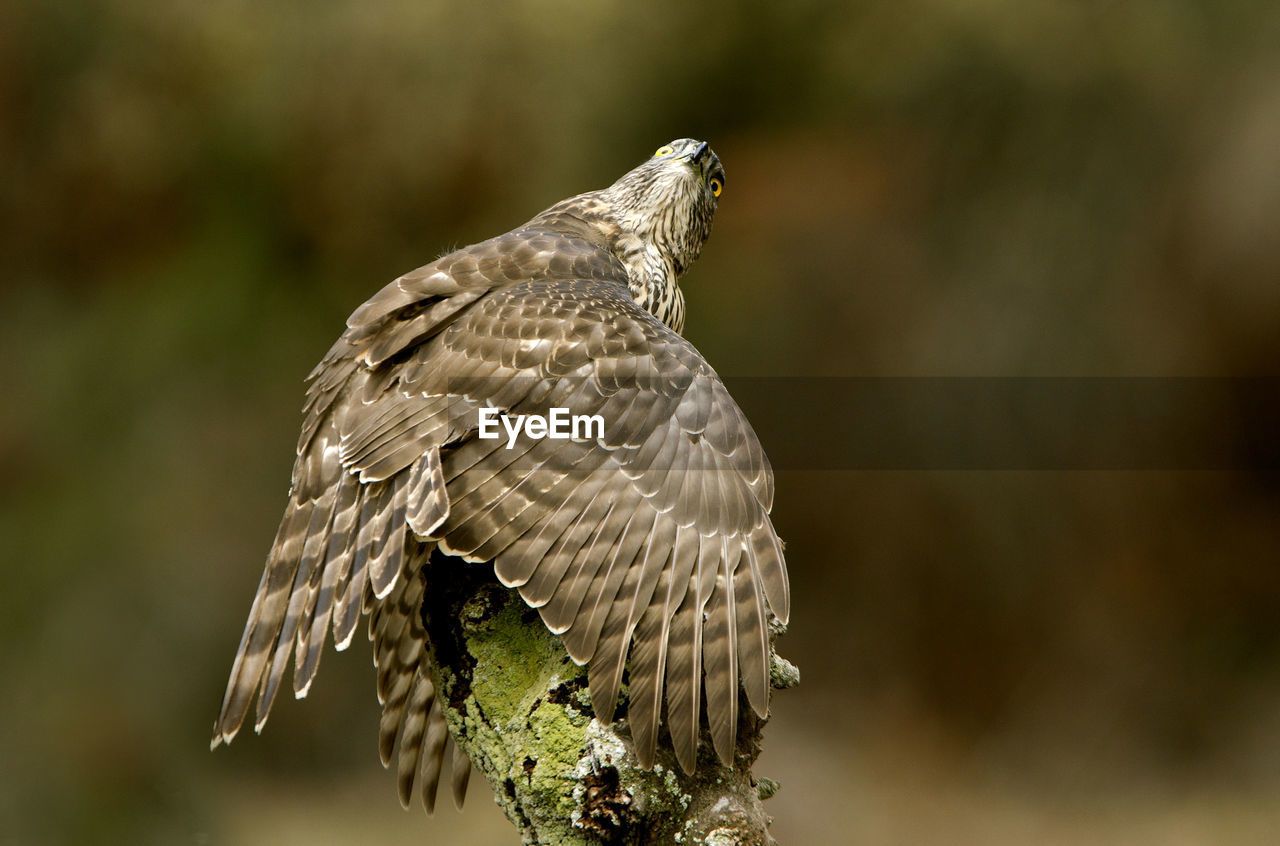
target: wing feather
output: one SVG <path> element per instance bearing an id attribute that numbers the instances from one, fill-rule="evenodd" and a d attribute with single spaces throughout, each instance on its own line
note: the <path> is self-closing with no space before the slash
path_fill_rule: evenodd
<path id="1" fill-rule="evenodd" d="M 651 768 L 655 758 L 671 621 L 671 611 L 683 597 L 683 592 L 677 597 L 677 583 L 682 589 L 687 588 L 687 582 L 677 582 L 673 560 L 677 555 L 674 546 L 659 569 L 660 576 L 652 600 L 643 613 L 635 631 L 635 642 L 631 656 L 630 696 L 628 714 L 636 755 L 642 767 Z"/>
<path id="2" fill-rule="evenodd" d="M 450 503 L 446 491 L 442 460 L 438 447 L 431 445 L 413 466 L 410 474 L 406 507 L 406 520 L 411 529 L 420 537 L 430 537 L 450 514 Z"/>
<path id="3" fill-rule="evenodd" d="M 451 761 L 451 791 L 456 808 L 461 809 L 464 803 L 471 770 L 471 762 L 460 745 L 454 743 Z"/>
<path id="4" fill-rule="evenodd" d="M 401 571 L 406 538 L 407 474 L 400 474 L 385 483 L 390 491 L 384 495 L 383 509 L 386 513 L 385 524 L 376 524 L 373 530 L 376 534 L 369 565 L 370 581 L 376 599 L 383 599 L 391 590 Z"/>
<path id="5" fill-rule="evenodd" d="M 629 502 L 626 505 L 627 523 L 624 532 L 613 542 L 603 565 L 597 568 L 589 585 L 579 589 L 584 597 L 571 629 L 566 632 L 565 642 L 571 654 L 594 656 L 603 629 L 628 572 L 634 569 L 641 544 L 647 536 L 653 517 L 647 526 L 642 513 L 637 520 L 636 506 Z"/>
<path id="6" fill-rule="evenodd" d="M 443 756 L 448 736 L 448 730 L 439 697 L 435 697 L 431 703 L 426 716 L 426 733 L 421 746 L 421 763 L 418 777 L 420 794 L 424 806 L 429 814 L 434 812 L 437 791 L 443 766 Z"/>
<path id="7" fill-rule="evenodd" d="M 769 520 L 774 478 L 756 436 L 720 381 L 693 347 L 630 300 L 616 260 L 577 236 L 529 227 L 453 254 L 394 281 L 352 315 L 346 332 L 312 373 L 291 495 L 251 610 L 215 729 L 214 744 L 232 739 L 258 692 L 258 728 L 265 720 L 292 654 L 295 694 L 305 695 L 316 673 L 330 626 L 338 650 L 350 644 L 361 613 L 368 613 L 383 710 L 378 749 L 384 765 L 396 760 L 398 793 L 406 805 L 416 786 L 427 811 L 434 809 L 449 732 L 431 677 L 420 613 L 423 591 L 420 537 L 466 560 L 492 560 L 502 584 L 516 588 L 587 671 L 598 718 L 612 721 L 630 656 L 628 719 L 640 763 L 653 764 L 664 701 L 669 731 L 680 767 L 691 772 L 696 761 L 703 688 L 714 751 L 731 764 L 736 738 L 739 683 L 754 713 L 768 713 L 769 616 L 787 620 L 790 600 L 783 550 Z M 606 418 L 605 436 L 562 440 L 518 438 L 514 449 L 475 437 L 480 407 L 545 415 L 552 407 Z M 450 786 L 457 803 L 464 797 L 471 763 L 455 748 Z"/>
<path id="8" fill-rule="evenodd" d="M 631 639 L 653 595 L 671 551 L 676 528 L 670 521 L 660 520 L 655 512 L 650 511 L 646 522 L 650 526 L 641 541 L 641 552 L 638 562 L 627 568 L 626 580 L 613 600 L 613 607 L 601 632 L 589 670 L 589 682 L 597 717 L 606 724 L 612 721 Z M 638 674 L 633 667 L 632 696 L 634 702 Z"/>
<path id="9" fill-rule="evenodd" d="M 542 607 L 543 620 L 553 632 L 564 633 L 572 627 L 579 632 L 564 638 L 571 654 L 583 654 L 590 658 L 591 650 L 581 637 L 586 611 L 582 606 L 589 596 L 597 600 L 603 575 L 616 566 L 621 569 L 626 564 L 618 562 L 619 541 L 636 515 L 639 497 L 632 492 L 625 492 L 620 498 L 612 499 L 609 504 L 609 511 L 596 527 L 589 542 L 580 549 L 551 599 Z"/>
<path id="10" fill-rule="evenodd" d="M 704 607 L 709 597 L 708 573 L 712 579 L 721 554 L 718 538 L 697 537 L 694 532 L 696 546 L 696 565 L 692 570 L 683 600 L 672 619 L 669 648 L 671 653 L 667 666 L 667 713 L 672 740 L 678 762 L 686 772 L 692 773 L 695 767 L 701 702 L 702 678 Z"/>
<path id="11" fill-rule="evenodd" d="M 576 518 L 566 531 L 559 537 L 542 558 L 532 576 L 520 589 L 520 593 L 532 607 L 540 608 L 546 604 L 555 592 L 578 551 L 588 542 L 612 506 L 610 494 L 599 477 L 593 476 L 580 483 L 574 492 L 572 500 Z"/>
<path id="12" fill-rule="evenodd" d="M 738 631 L 738 651 L 739 671 L 751 707 L 760 718 L 766 718 L 768 710 L 770 649 L 768 621 L 762 583 L 752 546 L 745 543 L 734 576 L 735 600 L 738 606 L 735 615 Z"/>
<path id="13" fill-rule="evenodd" d="M 403 711 L 403 722 L 392 723 L 387 727 L 388 733 L 394 732 L 398 724 L 399 753 L 396 758 L 397 766 L 397 790 L 401 805 L 407 809 L 410 805 L 414 775 L 429 765 L 428 758 L 432 752 L 424 742 L 431 714 L 438 707 L 435 687 L 431 679 L 419 670 L 413 677 L 413 683 Z M 430 801 L 424 797 L 424 806 L 430 811 L 434 806 L 434 789 Z M 383 765 L 390 764 L 390 755 Z M 421 785 L 425 790 L 425 781 Z"/>
<path id="14" fill-rule="evenodd" d="M 727 766 L 732 767 L 738 722 L 738 701 L 739 697 L 737 643 L 738 630 L 733 581 L 734 574 L 742 548 L 735 542 L 721 557 L 717 570 L 713 592 L 707 607 L 707 620 L 703 644 L 706 679 L 706 708 L 711 737 L 719 759 Z"/>
<path id="15" fill-rule="evenodd" d="M 342 651 L 350 646 L 361 611 L 368 582 L 368 554 L 372 544 L 372 526 L 380 507 L 381 498 L 386 483 L 372 483 L 360 487 L 359 524 L 355 532 L 350 575 L 343 595 L 336 603 L 334 614 L 334 629 L 335 649 Z"/>

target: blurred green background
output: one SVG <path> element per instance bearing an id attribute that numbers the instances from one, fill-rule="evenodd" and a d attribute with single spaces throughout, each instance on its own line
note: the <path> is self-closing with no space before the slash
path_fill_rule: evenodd
<path id="1" fill-rule="evenodd" d="M 0 597 L 0 843 L 515 843 L 515 834 L 476 783 L 466 812 L 402 813 L 376 755 L 377 708 L 367 646 L 328 656 L 308 702 L 279 702 L 266 732 L 209 754 L 209 730 L 287 488 L 305 375 L 340 330 L 347 313 L 388 280 L 450 248 L 505 231 L 561 197 L 607 184 L 672 137 L 710 139 L 729 174 L 712 241 L 687 278 L 688 336 L 726 376 L 1278 376 L 1280 358 L 1280 7 L 1273 2 L 723 2 L 287 3 L 22 0 L 0 6 L 0 471 L 0 533 L 5 581 Z M 774 521 L 789 544 L 795 622 L 780 648 L 804 670 L 803 685 L 778 696 L 758 772 L 783 782 L 770 807 L 781 843 L 1280 843 L 1280 484 L 1243 464 L 1236 472 L 779 471 Z M 838 420 L 808 432 L 798 420 L 796 438 L 838 437 Z M 1241 442 L 1274 441 L 1278 432 L 1240 432 Z"/>

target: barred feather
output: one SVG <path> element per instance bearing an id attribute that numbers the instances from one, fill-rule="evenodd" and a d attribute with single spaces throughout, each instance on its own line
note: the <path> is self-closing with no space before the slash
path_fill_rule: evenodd
<path id="1" fill-rule="evenodd" d="M 769 618 L 787 621 L 791 606 L 782 546 L 771 525 L 773 475 L 755 434 L 711 367 L 680 335 L 685 310 L 676 279 L 700 253 L 717 201 L 709 182 L 724 175 L 708 146 L 685 138 L 606 189 L 565 200 L 506 235 L 459 250 L 393 281 L 351 314 L 347 330 L 311 374 L 290 497 L 253 603 L 214 730 L 213 746 L 233 739 L 257 694 L 257 729 L 263 726 L 292 656 L 296 696 L 309 691 L 331 626 L 336 649 L 349 646 L 362 613 L 368 615 L 383 711 L 379 729 L 379 758 L 396 769 L 398 795 L 407 806 L 415 788 L 429 812 L 435 804 L 449 738 L 421 617 L 425 585 L 421 564 L 432 548 L 469 561 L 492 561 L 499 580 L 519 593 L 587 670 L 596 715 L 606 723 L 615 717 L 625 669 L 630 666 L 628 717 L 636 755 L 646 768 L 654 762 L 664 704 L 674 754 L 685 771 L 694 769 L 704 702 L 715 753 L 732 765 L 741 688 L 756 715 L 768 713 Z M 517 415 L 546 414 L 553 408 L 605 419 L 605 435 L 559 439 L 477 437 L 482 407 Z M 465 796 L 471 762 L 455 747 L 449 785 L 457 803 Z"/>

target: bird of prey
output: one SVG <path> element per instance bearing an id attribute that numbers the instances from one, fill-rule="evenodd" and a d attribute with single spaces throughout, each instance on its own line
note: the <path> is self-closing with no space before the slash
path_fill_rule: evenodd
<path id="1" fill-rule="evenodd" d="M 625 669 L 629 672 L 627 712 L 637 760 L 652 767 L 663 709 L 676 759 L 686 772 L 693 771 L 704 704 L 715 753 L 731 767 L 737 731 L 740 685 L 750 708 L 763 718 L 769 705 L 770 623 L 789 618 L 789 588 L 781 544 L 770 521 L 774 477 L 756 435 L 712 368 L 681 334 L 685 310 L 678 280 L 700 253 L 726 180 L 719 159 L 705 142 L 679 138 L 610 186 L 559 202 L 507 234 L 450 253 L 391 282 L 349 316 L 346 330 L 310 375 L 289 500 L 248 618 L 213 734 L 214 747 L 235 737 L 257 693 L 256 730 L 261 730 L 293 656 L 293 693 L 302 698 L 311 686 L 329 629 L 339 650 L 350 644 L 361 614 L 368 614 L 382 708 L 380 751 L 384 766 L 397 757 L 401 801 L 407 806 L 415 775 L 428 811 L 433 807 L 448 731 L 432 678 L 423 626 L 424 554 L 450 555 L 458 568 L 484 565 L 532 606 L 578 664 L 586 666 L 594 716 L 607 725 L 615 715 Z M 604 419 L 602 436 L 539 437 L 526 426 L 515 439 L 479 437 L 481 410 L 544 416 L 554 407 Z M 468 771 L 467 758 L 455 751 L 455 796 Z"/>

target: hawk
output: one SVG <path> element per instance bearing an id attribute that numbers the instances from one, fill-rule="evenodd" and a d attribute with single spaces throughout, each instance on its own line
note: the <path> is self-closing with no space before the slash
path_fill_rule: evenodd
<path id="1" fill-rule="evenodd" d="M 608 187 L 560 201 L 511 232 L 451 253 L 390 283 L 351 314 L 345 331 L 310 375 L 289 499 L 246 624 L 214 730 L 212 747 L 233 740 L 257 694 L 255 730 L 262 730 L 292 655 L 294 695 L 307 694 L 331 628 L 337 650 L 349 646 L 361 615 L 368 615 L 381 704 L 380 755 L 385 766 L 397 757 L 400 799 L 407 807 L 415 776 L 429 811 L 433 806 L 448 732 L 423 637 L 424 554 L 449 555 L 459 568 L 483 564 L 534 608 L 577 664 L 587 666 L 592 709 L 603 724 L 615 716 L 625 672 L 629 691 L 626 707 L 636 757 L 644 768 L 653 766 L 663 708 L 673 750 L 685 772 L 694 770 L 703 707 L 717 757 L 731 767 L 741 691 L 761 719 L 769 708 L 770 624 L 789 617 L 789 587 L 781 543 L 771 523 L 773 473 L 754 432 L 713 369 L 681 334 L 686 310 L 678 279 L 700 254 L 726 180 L 719 159 L 705 142 L 679 138 Z M 511 439 L 479 436 L 483 409 L 536 417 L 557 409 L 604 419 L 602 436 L 539 437 L 528 427 Z M 454 794 L 465 787 L 468 759 L 455 750 Z"/>

